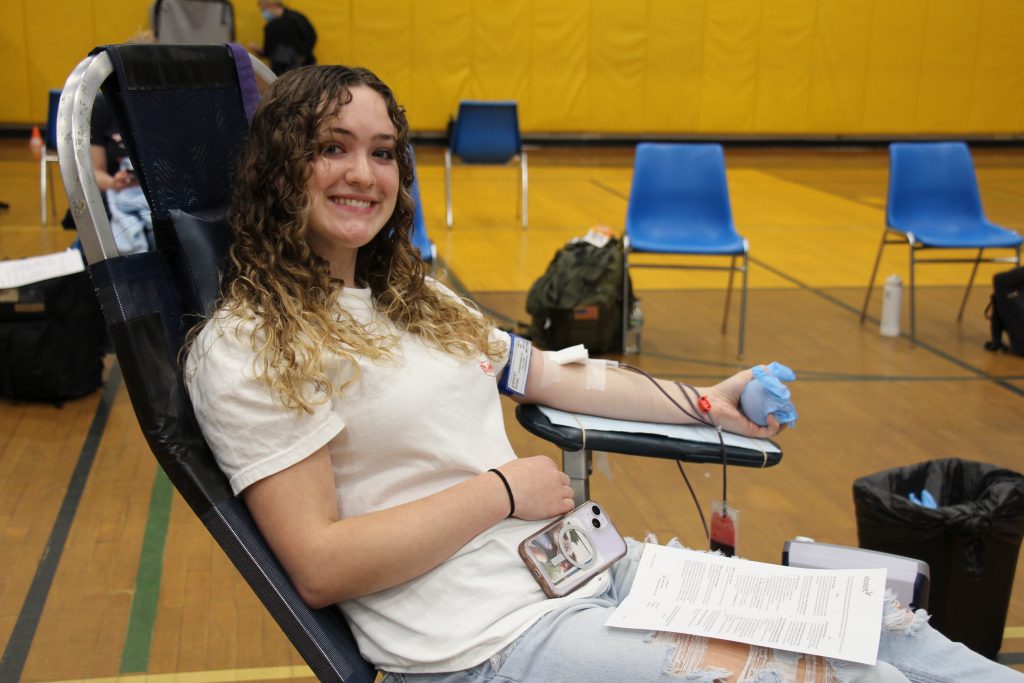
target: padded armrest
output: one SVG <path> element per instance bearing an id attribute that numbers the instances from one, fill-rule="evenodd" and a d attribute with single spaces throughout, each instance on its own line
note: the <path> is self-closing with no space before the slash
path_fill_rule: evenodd
<path id="1" fill-rule="evenodd" d="M 680 460 L 690 462 L 720 464 L 722 457 L 720 444 L 685 440 L 655 434 L 603 431 L 587 429 L 585 435 L 585 449 L 641 456 Z M 519 405 L 516 409 L 516 416 L 521 425 L 531 433 L 555 444 L 564 451 L 578 451 L 584 449 L 584 431 L 580 428 L 553 424 L 537 405 Z M 771 452 L 726 445 L 727 464 L 751 467 L 768 467 L 777 464 L 782 459 L 782 451 Z"/>

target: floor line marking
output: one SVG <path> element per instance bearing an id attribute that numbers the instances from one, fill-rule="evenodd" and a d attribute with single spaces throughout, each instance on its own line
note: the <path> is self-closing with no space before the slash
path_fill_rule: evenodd
<path id="1" fill-rule="evenodd" d="M 234 681 L 277 680 L 299 678 L 315 678 L 313 672 L 305 665 L 233 669 L 157 674 L 133 674 L 108 677 L 73 679 L 67 679 L 50 683 L 218 683 Z"/>
<path id="2" fill-rule="evenodd" d="M 0 681 L 15 681 L 19 680 L 30 650 L 57 569 L 87 481 L 104 432 L 114 400 L 121 383 L 120 367 L 115 362 L 111 367 L 108 377 L 67 487 L 65 494 L 26 596 L 0 662 Z"/>
<path id="3" fill-rule="evenodd" d="M 1024 388 L 1019 388 L 1002 379 L 993 376 L 948 353 L 925 342 L 918 338 L 915 345 L 963 369 L 989 381 L 1019 396 L 1024 398 Z M 750 262 L 773 273 L 777 276 L 787 280 L 804 289 L 856 315 L 860 316 L 860 311 L 854 307 L 771 266 L 757 259 L 750 258 Z M 866 315 L 866 320 L 877 322 L 875 318 Z M 907 335 L 901 333 L 900 338 L 910 340 Z"/>
<path id="4" fill-rule="evenodd" d="M 162 578 L 163 560 L 169 522 L 173 487 L 163 470 L 158 466 L 154 477 L 135 583 L 135 587 L 120 665 L 120 674 L 145 672 L 148 668 L 152 637 L 156 618 Z"/>

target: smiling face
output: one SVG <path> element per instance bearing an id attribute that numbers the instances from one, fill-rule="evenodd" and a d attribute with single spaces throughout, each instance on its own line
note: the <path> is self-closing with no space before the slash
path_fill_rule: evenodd
<path id="1" fill-rule="evenodd" d="M 351 100 L 340 108 L 337 114 L 324 120 L 318 130 L 311 175 L 306 185 L 306 192 L 310 200 L 307 239 L 313 251 L 329 263 L 331 276 L 344 280 L 346 286 L 355 286 L 354 277 L 357 250 L 371 241 L 388 221 L 395 209 L 399 186 L 399 170 L 395 153 L 397 134 L 384 100 L 377 92 L 367 86 L 357 86 L 350 89 Z"/>

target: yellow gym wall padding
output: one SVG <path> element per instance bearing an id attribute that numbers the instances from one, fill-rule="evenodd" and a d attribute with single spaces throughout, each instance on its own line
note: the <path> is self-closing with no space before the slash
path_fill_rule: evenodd
<path id="1" fill-rule="evenodd" d="M 413 130 L 442 132 L 461 99 L 514 99 L 519 102 L 521 125 L 525 133 L 833 136 L 974 135 L 1021 136 L 1024 131 L 1024 51 L 1018 46 L 1024 31 L 1024 2 L 1013 0 L 568 0 L 557 3 L 523 0 L 294 0 L 287 4 L 309 16 L 321 36 L 316 51 L 319 61 L 368 66 L 392 86 L 408 111 Z M 71 68 L 96 44 L 122 41 L 148 25 L 151 0 L 9 0 L 0 56 L 6 58 L 0 86 L 0 124 L 31 124 L 45 121 L 47 89 L 61 86 Z M 234 0 L 238 41 L 244 45 L 261 41 L 263 24 L 255 0 Z"/>

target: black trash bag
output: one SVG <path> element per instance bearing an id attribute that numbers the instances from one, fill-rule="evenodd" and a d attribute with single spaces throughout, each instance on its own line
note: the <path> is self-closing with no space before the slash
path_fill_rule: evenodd
<path id="1" fill-rule="evenodd" d="M 853 489 L 860 547 L 912 557 L 929 563 L 931 584 L 929 603 L 932 625 L 951 639 L 960 642 L 993 660 L 1000 649 L 1019 550 L 1024 532 L 1024 475 L 989 464 L 958 459 L 942 459 L 884 471 L 856 479 Z M 927 489 L 940 506 L 936 510 L 910 502 L 909 495 Z"/>

